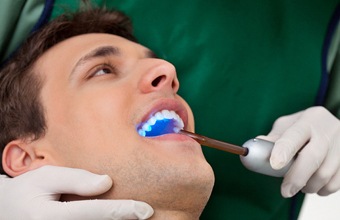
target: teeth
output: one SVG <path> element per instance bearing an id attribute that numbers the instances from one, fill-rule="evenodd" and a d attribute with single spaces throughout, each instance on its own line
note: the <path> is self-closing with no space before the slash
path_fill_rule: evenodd
<path id="1" fill-rule="evenodd" d="M 180 130 L 180 128 L 176 127 L 174 129 L 175 134 L 176 132 L 177 134 Z"/>
<path id="2" fill-rule="evenodd" d="M 148 124 L 153 125 L 156 123 L 157 119 L 153 117 L 148 120 Z"/>
<path id="3" fill-rule="evenodd" d="M 172 111 L 167 110 L 163 110 L 156 113 L 151 117 L 138 129 L 138 133 L 142 136 L 146 136 L 146 132 L 148 132 L 152 130 L 152 126 L 159 120 L 168 119 L 172 119 L 176 122 L 174 124 L 174 128 L 173 128 L 175 133 L 178 133 L 180 129 L 181 129 L 185 126 L 184 125 L 183 121 L 176 112 L 171 110 Z"/>
<path id="4" fill-rule="evenodd" d="M 143 125 L 142 128 L 144 131 L 151 131 L 151 124 L 146 123 L 146 124 Z"/>
<path id="5" fill-rule="evenodd" d="M 154 117 L 158 120 L 160 120 L 164 119 L 164 117 L 162 113 L 161 112 L 157 112 Z"/>
<path id="6" fill-rule="evenodd" d="M 171 112 L 168 110 L 162 110 L 162 114 L 163 114 L 165 119 L 171 119 L 175 118 L 177 114 L 174 112 L 173 111 Z M 173 113 L 176 115 L 171 114 Z"/>
<path id="7" fill-rule="evenodd" d="M 144 130 L 140 129 L 138 131 L 139 135 L 143 136 L 144 138 L 146 136 L 146 132 Z"/>

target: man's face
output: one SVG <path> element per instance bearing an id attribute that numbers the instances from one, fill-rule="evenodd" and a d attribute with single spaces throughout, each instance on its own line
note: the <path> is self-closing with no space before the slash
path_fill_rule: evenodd
<path id="1" fill-rule="evenodd" d="M 180 198 L 183 197 L 182 191 L 201 190 L 202 196 L 209 197 L 213 182 L 213 174 L 211 168 L 204 158 L 199 144 L 186 136 L 175 134 L 170 134 L 149 138 L 140 136 L 137 131 L 141 124 L 157 113 L 163 110 L 170 110 L 176 112 L 182 119 L 184 123 L 184 129 L 192 131 L 194 127 L 192 114 L 190 108 L 177 94 L 179 84 L 174 66 L 163 60 L 154 58 L 151 52 L 145 47 L 114 35 L 102 34 L 87 34 L 71 38 L 58 44 L 46 52 L 37 62 L 34 68 L 36 73 L 43 77 L 43 87 L 41 93 L 41 98 L 47 121 L 47 133 L 42 139 L 38 140 L 39 148 L 44 150 L 46 154 L 45 159 L 49 164 L 86 169 L 95 173 L 110 175 L 114 183 L 114 187 L 106 197 L 115 198 L 130 198 L 148 201 L 156 201 L 160 203 L 166 194 Z"/>

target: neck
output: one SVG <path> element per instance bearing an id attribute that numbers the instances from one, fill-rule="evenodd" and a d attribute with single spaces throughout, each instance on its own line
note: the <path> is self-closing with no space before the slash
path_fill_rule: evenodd
<path id="1" fill-rule="evenodd" d="M 191 213 L 184 211 L 173 211 L 157 209 L 154 209 L 154 215 L 148 220 L 198 220 L 201 213 L 202 212 L 196 213 Z"/>

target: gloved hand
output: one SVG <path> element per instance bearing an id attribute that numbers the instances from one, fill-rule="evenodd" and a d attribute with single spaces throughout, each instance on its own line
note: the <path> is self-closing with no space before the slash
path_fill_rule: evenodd
<path id="1" fill-rule="evenodd" d="M 281 194 L 285 197 L 290 197 L 294 195 L 299 191 L 307 193 L 317 193 L 323 196 L 336 192 L 340 187 L 340 121 L 327 110 L 322 107 L 312 107 L 303 111 L 290 115 L 282 117 L 276 120 L 270 133 L 266 136 L 260 137 L 275 143 L 270 160 L 271 165 L 275 170 L 284 167 L 298 152 L 298 156 L 285 176 L 281 188 Z"/>
<path id="2" fill-rule="evenodd" d="M 84 220 L 95 219 L 99 220 L 106 219 L 146 219 L 153 215 L 153 210 L 147 203 L 130 200 L 90 200 L 66 202 L 59 202 L 60 194 L 74 194 L 82 196 L 93 196 L 102 194 L 111 188 L 112 184 L 112 180 L 106 175 L 97 175 L 84 170 L 51 166 L 45 166 L 36 170 L 28 172 L 15 178 L 9 178 L 4 175 L 0 176 L 0 211 L 1 219 L 21 220 L 24 219 L 30 220 L 41 219 Z"/>

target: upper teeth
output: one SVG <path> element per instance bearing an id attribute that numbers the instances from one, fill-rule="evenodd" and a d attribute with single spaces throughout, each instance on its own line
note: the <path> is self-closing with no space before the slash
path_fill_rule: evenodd
<path id="1" fill-rule="evenodd" d="M 138 129 L 138 133 L 143 136 L 145 136 L 145 132 L 150 131 L 152 126 L 157 122 L 157 120 L 169 119 L 173 119 L 176 121 L 174 129 L 174 132 L 177 132 L 184 127 L 184 125 L 183 121 L 175 111 L 169 110 L 163 110 L 158 112 L 157 112 L 152 116 Z"/>

